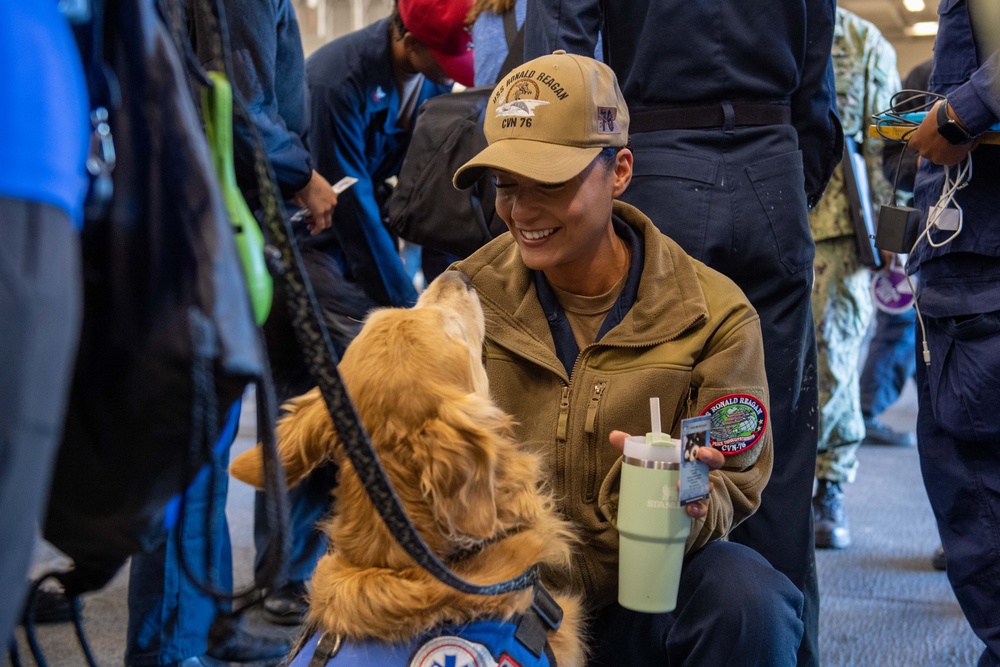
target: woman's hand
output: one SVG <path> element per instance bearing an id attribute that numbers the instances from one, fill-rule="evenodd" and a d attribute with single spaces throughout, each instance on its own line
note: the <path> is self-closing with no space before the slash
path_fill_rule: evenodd
<path id="1" fill-rule="evenodd" d="M 724 463 L 725 459 L 723 454 L 714 448 L 709 446 L 698 447 L 697 458 L 708 466 L 710 470 L 720 469 Z M 708 498 L 685 506 L 687 514 L 694 519 L 702 519 L 708 514 Z M 625 441 L 630 435 L 622 431 L 616 430 L 609 433 L 609 441 L 619 452 L 623 452 Z"/>

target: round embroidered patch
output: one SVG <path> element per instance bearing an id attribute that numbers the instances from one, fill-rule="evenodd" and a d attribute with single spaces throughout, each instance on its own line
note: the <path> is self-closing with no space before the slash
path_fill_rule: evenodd
<path id="1" fill-rule="evenodd" d="M 731 394 L 720 398 L 706 406 L 700 414 L 711 417 L 711 445 L 727 456 L 735 455 L 752 447 L 763 435 L 767 420 L 766 410 L 758 399 L 748 394 Z"/>
<path id="2" fill-rule="evenodd" d="M 871 285 L 871 291 L 874 305 L 880 310 L 892 314 L 899 314 L 907 312 L 914 307 L 914 296 L 906 277 L 905 269 L 893 266 L 889 271 L 878 271 L 872 276 Z"/>
<path id="3" fill-rule="evenodd" d="M 439 636 L 428 641 L 419 649 L 409 663 L 409 667 L 498 667 L 497 663 L 486 646 L 454 636 Z"/>

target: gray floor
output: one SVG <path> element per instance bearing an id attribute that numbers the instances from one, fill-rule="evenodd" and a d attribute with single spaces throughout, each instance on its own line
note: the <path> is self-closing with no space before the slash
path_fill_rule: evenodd
<path id="1" fill-rule="evenodd" d="M 821 656 L 824 667 L 942 667 L 975 665 L 982 646 L 969 629 L 943 573 L 932 570 L 929 557 L 939 541 L 924 491 L 915 448 L 861 447 L 858 481 L 847 489 L 847 503 L 855 543 L 845 551 L 822 551 L 817 554 L 821 594 Z M 125 641 L 127 578 L 126 569 L 104 590 L 85 597 L 85 624 L 96 658 L 102 666 L 121 665 Z M 246 583 L 250 575 L 252 559 L 252 496 L 247 486 L 233 481 L 228 505 L 237 581 Z M 86 665 L 69 625 L 41 626 L 38 636 L 52 667 L 73 667 Z M 902 430 L 912 429 L 915 418 L 915 399 L 911 385 L 885 418 L 888 423 Z M 252 442 L 252 415 L 248 415 L 236 445 L 240 451 Z M 36 570 L 58 561 L 58 555 L 42 548 L 37 559 Z M 32 664 L 21 636 L 22 659 Z"/>

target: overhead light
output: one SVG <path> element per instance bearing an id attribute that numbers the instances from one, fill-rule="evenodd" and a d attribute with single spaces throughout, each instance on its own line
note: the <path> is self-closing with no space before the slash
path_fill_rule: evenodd
<path id="1" fill-rule="evenodd" d="M 937 34 L 938 28 L 938 23 L 935 21 L 927 21 L 923 22 L 918 22 L 904 28 L 904 33 L 910 36 L 920 37 L 923 36 L 933 36 Z"/>
<path id="2" fill-rule="evenodd" d="M 920 12 L 925 10 L 926 6 L 924 0 L 903 0 L 903 4 L 906 9 L 911 12 Z"/>

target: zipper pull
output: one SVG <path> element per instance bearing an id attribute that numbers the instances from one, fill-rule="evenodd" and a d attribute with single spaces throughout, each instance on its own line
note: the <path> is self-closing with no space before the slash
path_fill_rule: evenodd
<path id="1" fill-rule="evenodd" d="M 595 432 L 596 417 L 600 400 L 607 383 L 601 382 L 594 385 L 593 391 L 588 406 L 586 421 L 585 432 L 591 434 Z"/>
<path id="2" fill-rule="evenodd" d="M 569 399 L 570 387 L 567 385 L 563 387 L 560 401 L 557 428 L 557 441 L 565 442 L 567 438 L 569 405 L 570 405 Z"/>

